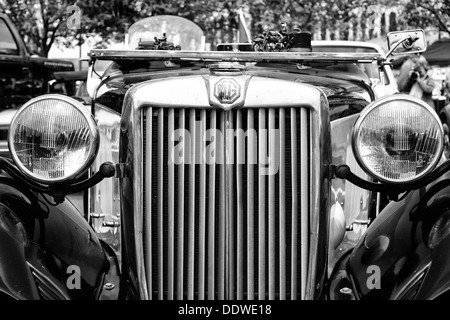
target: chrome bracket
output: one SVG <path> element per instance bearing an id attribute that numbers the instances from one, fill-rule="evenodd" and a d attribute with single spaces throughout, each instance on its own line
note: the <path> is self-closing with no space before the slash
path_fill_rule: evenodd
<path id="1" fill-rule="evenodd" d="M 363 225 L 369 225 L 371 221 L 370 220 L 370 219 L 366 220 L 354 220 L 350 225 L 346 227 L 346 231 L 353 231 L 354 228 L 353 227 L 354 224 Z"/>
<path id="2" fill-rule="evenodd" d="M 115 177 L 121 179 L 125 177 L 125 173 L 126 165 L 125 163 L 116 163 L 115 166 Z"/>

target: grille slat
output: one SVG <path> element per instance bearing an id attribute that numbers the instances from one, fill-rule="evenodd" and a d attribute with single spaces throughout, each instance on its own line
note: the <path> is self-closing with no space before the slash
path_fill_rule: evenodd
<path id="1" fill-rule="evenodd" d="M 286 179 L 285 174 L 285 165 L 280 165 L 279 168 L 279 265 L 280 299 L 285 301 L 286 297 L 286 205 L 285 200 L 286 198 L 285 191 L 286 193 L 285 186 Z M 280 108 L 279 113 L 279 120 L 280 140 L 279 144 L 280 164 L 283 164 L 285 163 L 286 134 L 285 121 L 285 110 Z"/>
<path id="2" fill-rule="evenodd" d="M 275 248 L 275 239 L 276 235 L 275 230 L 276 225 L 275 212 L 276 199 L 275 196 L 275 174 L 271 174 L 269 172 L 268 179 L 268 200 L 269 198 L 268 207 L 268 226 L 269 232 L 268 236 L 269 248 L 268 258 L 269 264 L 268 266 L 269 270 L 269 299 L 271 300 L 275 299 L 275 291 L 276 287 L 275 272 L 276 255 Z M 269 126 L 268 130 L 269 150 L 268 154 L 269 158 L 269 162 L 273 162 L 277 156 L 277 152 L 276 152 L 278 141 L 273 133 L 275 128 L 275 109 L 271 108 L 269 111 Z"/>
<path id="3" fill-rule="evenodd" d="M 219 144 L 217 149 L 220 154 L 219 159 L 220 167 L 220 176 L 218 184 L 219 186 L 220 199 L 219 200 L 219 233 L 218 264 L 218 300 L 225 300 L 225 266 L 226 262 L 225 257 L 225 244 L 226 240 L 225 236 L 226 214 L 226 208 L 225 204 L 226 198 L 226 186 L 224 182 L 225 180 L 225 165 L 223 165 L 226 156 L 224 150 L 224 137 L 222 136 Z M 225 122 L 226 121 L 224 112 L 220 112 L 220 119 L 219 124 L 220 128 L 220 132 L 225 133 Z"/>
<path id="4" fill-rule="evenodd" d="M 308 262 L 309 208 L 310 204 L 309 111 L 303 108 L 219 110 L 195 109 L 149 108 L 144 111 L 144 193 L 144 257 L 149 297 L 156 299 L 261 299 L 295 299 L 304 297 Z"/>
<path id="5" fill-rule="evenodd" d="M 168 229 L 168 267 L 167 271 L 168 275 L 168 299 L 173 301 L 174 295 L 173 289 L 174 287 L 174 253 L 175 231 L 175 225 L 174 221 L 175 217 L 175 168 L 174 161 L 168 161 Z M 168 132 L 175 132 L 175 115 L 174 109 L 169 109 L 168 114 Z M 168 139 L 169 150 L 173 150 L 174 146 L 174 142 L 173 139 Z M 173 156 L 169 154 L 170 158 Z"/>
<path id="6" fill-rule="evenodd" d="M 177 177 L 178 187 L 178 192 L 177 203 L 178 207 L 177 214 L 178 218 L 177 257 L 177 300 L 184 300 L 184 281 L 183 283 L 184 275 L 184 220 L 185 178 L 185 172 L 184 165 L 177 165 L 178 173 Z M 176 137 L 179 141 L 179 145 L 181 149 L 180 153 L 174 154 L 174 157 L 178 157 L 181 163 L 185 163 L 186 159 L 186 144 L 185 137 Z M 185 128 L 185 109 L 181 109 L 179 112 L 179 132 L 184 132 Z"/>
<path id="7" fill-rule="evenodd" d="M 249 134 L 247 140 L 248 138 L 247 150 L 248 154 L 247 161 L 247 251 L 247 296 L 249 300 L 253 300 L 255 291 L 254 285 L 255 271 L 254 263 L 255 247 L 254 238 L 255 240 L 254 215 L 255 205 L 254 168 L 257 157 L 257 140 L 256 135 Z M 247 129 L 252 133 L 254 129 L 254 110 L 250 109 L 247 113 Z"/>
<path id="8" fill-rule="evenodd" d="M 230 112 L 224 113 L 225 117 L 225 135 L 224 139 L 225 143 L 224 147 L 225 153 L 225 159 L 223 167 L 225 168 L 225 178 L 224 182 L 225 188 L 225 250 L 225 267 L 225 295 L 227 299 L 234 299 L 235 289 L 235 254 L 236 250 L 234 240 L 234 233 L 236 225 L 235 224 L 235 217 L 236 211 L 234 198 L 235 188 L 233 174 L 235 157 L 234 130 L 234 122 L 233 113 Z"/>
<path id="9" fill-rule="evenodd" d="M 215 188 L 210 187 L 216 185 L 216 165 L 218 145 L 217 138 L 214 138 L 212 134 L 211 137 L 207 137 L 211 140 L 210 146 L 214 152 L 207 154 L 210 158 L 209 173 L 208 204 L 208 299 L 212 301 L 215 297 L 215 249 L 215 241 L 216 237 L 215 226 L 215 215 L 216 193 Z M 210 116 L 210 128 L 217 128 L 216 116 L 217 112 L 213 109 Z"/>
<path id="10" fill-rule="evenodd" d="M 158 212 L 157 217 L 158 261 L 158 299 L 163 299 L 164 289 L 164 274 L 163 276 L 164 264 L 164 228 L 163 222 L 164 216 L 164 199 L 165 195 L 164 190 L 164 109 L 160 107 L 158 117 L 158 146 L 157 153 L 158 157 L 157 172 L 158 177 L 157 180 L 157 208 Z"/>
<path id="11" fill-rule="evenodd" d="M 259 109 L 259 132 L 263 134 L 259 134 L 258 151 L 258 204 L 258 256 L 258 296 L 259 300 L 265 300 L 266 289 L 265 287 L 266 283 L 265 279 L 266 273 L 266 196 L 266 178 L 264 165 L 261 161 L 261 159 L 265 159 L 267 152 L 267 137 L 264 133 L 266 129 L 266 109 Z"/>
<path id="12" fill-rule="evenodd" d="M 194 275 L 195 241 L 195 232 L 196 192 L 196 184 L 195 186 L 196 178 L 195 173 L 196 175 L 195 155 L 197 138 L 196 125 L 196 113 L 195 109 L 191 109 L 189 115 L 190 130 L 191 140 L 189 170 L 189 213 L 188 217 L 189 221 L 188 226 L 188 257 L 187 276 L 188 280 L 187 284 L 188 294 L 188 299 L 190 300 L 194 299 Z"/>
<path id="13" fill-rule="evenodd" d="M 243 228 L 244 224 L 243 219 L 244 199 L 242 185 L 242 181 L 241 177 L 243 176 L 242 169 L 242 165 L 239 161 L 236 165 L 236 179 L 237 201 L 236 199 L 237 207 L 237 240 L 236 244 L 237 250 L 237 299 L 242 301 L 244 292 L 243 290 L 243 286 L 244 278 L 243 280 L 244 256 L 244 247 L 243 249 L 244 233 Z M 243 159 L 245 156 L 245 142 L 243 138 L 243 132 L 238 129 L 243 127 L 242 122 L 242 111 L 238 109 L 236 116 L 236 127 L 238 131 L 236 133 L 236 159 Z"/>
<path id="14" fill-rule="evenodd" d="M 297 232 L 298 224 L 298 198 L 292 195 L 292 214 L 291 235 L 292 233 L 291 242 L 291 296 L 292 300 L 297 299 L 297 281 L 298 283 L 297 274 L 297 241 L 298 241 L 297 237 L 298 231 Z M 291 111 L 291 168 L 292 184 L 291 186 L 293 195 L 298 194 L 297 169 L 297 113 L 296 109 L 292 108 Z"/>
<path id="15" fill-rule="evenodd" d="M 205 266 L 206 250 L 205 246 L 206 222 L 206 161 L 203 151 L 200 155 L 201 159 L 200 172 L 200 191 L 199 200 L 200 204 L 199 217 L 199 229 L 198 236 L 199 240 L 198 269 L 198 287 L 199 299 L 203 300 L 205 296 Z M 201 110 L 201 120 L 200 137 L 205 137 L 206 129 L 206 110 Z"/>

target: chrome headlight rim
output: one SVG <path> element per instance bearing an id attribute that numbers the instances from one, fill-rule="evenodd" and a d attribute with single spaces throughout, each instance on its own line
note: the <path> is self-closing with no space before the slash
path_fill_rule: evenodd
<path id="1" fill-rule="evenodd" d="M 20 171 L 23 174 L 28 178 L 39 183 L 46 185 L 53 185 L 64 184 L 77 179 L 82 176 L 94 161 L 98 153 L 100 142 L 100 137 L 96 122 L 89 109 L 86 107 L 79 101 L 68 96 L 57 94 L 46 94 L 31 99 L 21 106 L 12 119 L 8 133 L 8 147 L 13 161 Z M 14 144 L 13 129 L 17 119 L 24 112 L 32 105 L 43 100 L 60 100 L 73 106 L 84 118 L 89 128 L 89 131 L 92 136 L 93 142 L 88 155 L 82 166 L 77 170 L 71 174 L 65 177 L 58 178 L 44 179 L 32 174 L 22 163 L 18 157 Z"/>
<path id="2" fill-rule="evenodd" d="M 404 93 L 397 93 L 389 96 L 382 97 L 370 103 L 367 107 L 362 110 L 353 127 L 352 132 L 352 151 L 358 163 L 365 172 L 375 179 L 383 183 L 386 183 L 394 185 L 409 185 L 422 180 L 432 172 L 436 167 L 441 159 L 444 148 L 443 143 L 443 135 L 444 133 L 441 121 L 438 114 L 435 111 L 429 104 L 418 98 Z M 437 123 L 439 130 L 439 136 L 438 151 L 436 152 L 436 156 L 426 170 L 417 175 L 413 178 L 406 180 L 405 179 L 399 180 L 388 179 L 378 173 L 367 166 L 357 149 L 357 143 L 359 131 L 363 122 L 372 111 L 382 105 L 393 101 L 402 102 L 400 101 L 416 103 L 427 110 Z"/>

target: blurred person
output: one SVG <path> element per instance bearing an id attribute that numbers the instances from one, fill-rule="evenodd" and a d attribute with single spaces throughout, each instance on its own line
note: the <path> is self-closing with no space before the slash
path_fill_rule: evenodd
<path id="1" fill-rule="evenodd" d="M 435 105 L 432 96 L 433 91 L 435 87 L 435 84 L 433 80 L 429 75 L 430 67 L 426 60 L 419 60 L 415 68 L 410 74 L 408 83 L 405 87 L 406 90 L 409 86 L 409 94 L 421 99 L 426 102 L 436 111 Z"/>
<path id="2" fill-rule="evenodd" d="M 442 84 L 442 86 L 441 95 L 443 95 L 447 97 L 447 99 L 450 98 L 450 66 L 448 66 L 447 69 L 445 79 Z"/>
<path id="3" fill-rule="evenodd" d="M 397 77 L 397 82 L 399 91 L 405 93 L 409 93 L 410 89 L 409 78 L 410 78 L 410 74 L 414 69 L 417 65 L 418 61 L 425 58 L 419 54 L 415 54 L 408 56 L 407 60 L 404 61 L 400 69 L 398 79 Z"/>

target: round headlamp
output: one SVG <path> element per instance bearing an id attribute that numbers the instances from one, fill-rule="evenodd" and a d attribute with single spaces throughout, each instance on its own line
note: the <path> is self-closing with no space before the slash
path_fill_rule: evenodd
<path id="1" fill-rule="evenodd" d="M 353 128 L 353 150 L 356 158 L 361 167 L 369 174 L 380 181 L 397 184 L 402 184 L 416 181 L 434 169 L 441 157 L 443 150 L 443 130 L 441 122 L 437 114 L 428 104 L 417 98 L 404 94 L 397 94 L 379 99 L 366 107 L 360 115 Z"/>
<path id="2" fill-rule="evenodd" d="M 94 120 L 88 109 L 79 102 L 69 97 L 54 94 L 50 94 L 32 99 L 22 106 L 15 115 L 10 125 L 8 137 L 9 148 L 14 161 L 23 174 L 39 182 L 47 184 L 53 184 L 67 181 L 78 177 L 87 169 L 94 159 L 98 151 L 99 141 L 99 134 Z"/>

